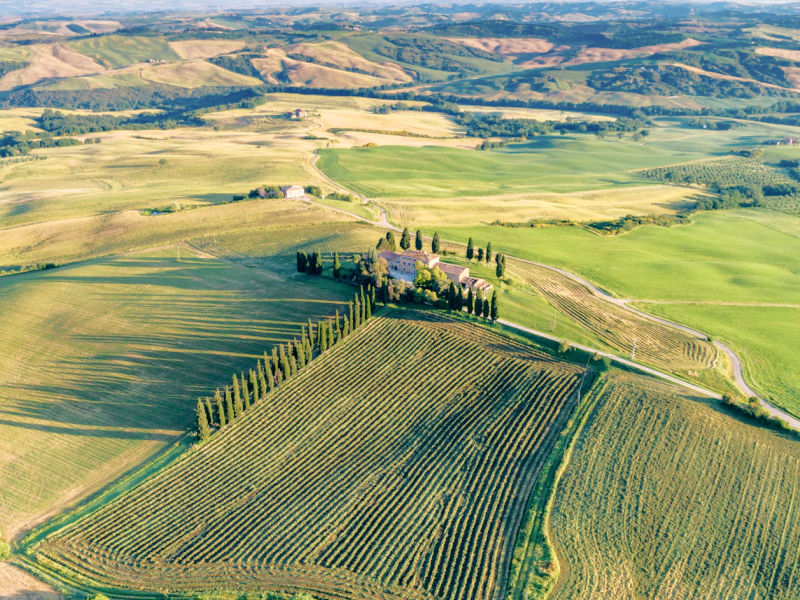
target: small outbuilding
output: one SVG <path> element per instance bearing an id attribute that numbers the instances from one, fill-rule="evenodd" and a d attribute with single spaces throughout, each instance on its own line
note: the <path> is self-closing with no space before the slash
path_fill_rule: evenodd
<path id="1" fill-rule="evenodd" d="M 291 199 L 301 198 L 305 196 L 305 189 L 299 185 L 294 184 L 287 186 L 282 186 L 281 191 L 286 199 Z"/>

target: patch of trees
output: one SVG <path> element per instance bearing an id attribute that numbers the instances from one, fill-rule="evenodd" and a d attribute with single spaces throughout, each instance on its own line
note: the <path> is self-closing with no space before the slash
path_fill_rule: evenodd
<path id="1" fill-rule="evenodd" d="M 323 261 L 321 252 L 317 251 L 314 251 L 307 253 L 303 249 L 296 252 L 297 268 L 297 272 L 304 273 L 311 275 L 321 275 L 323 271 Z M 338 252 L 335 259 L 338 262 Z"/>
<path id="2" fill-rule="evenodd" d="M 556 133 L 590 133 L 601 134 L 615 132 L 633 132 L 641 129 L 648 124 L 645 120 L 636 118 L 620 118 L 614 121 L 538 121 L 530 119 L 504 118 L 499 115 L 460 112 L 456 117 L 456 122 L 465 127 L 468 136 L 481 138 L 494 137 L 506 137 L 525 138 Z M 487 142 L 486 147 L 493 147 L 491 143 Z"/>
<path id="3" fill-rule="evenodd" d="M 482 70 L 462 58 L 476 57 L 493 61 L 503 61 L 502 57 L 477 49 L 469 48 L 460 44 L 454 43 L 442 38 L 416 34 L 388 34 L 383 36 L 384 42 L 376 45 L 373 49 L 376 53 L 396 61 L 432 69 L 455 73 L 480 73 Z"/>
<path id="4" fill-rule="evenodd" d="M 711 130 L 712 131 L 725 131 L 740 127 L 740 123 L 735 121 L 719 120 L 712 120 L 696 118 L 687 121 L 686 125 L 691 128 Z"/>
<path id="5" fill-rule="evenodd" d="M 244 53 L 235 55 L 223 55 L 210 58 L 208 61 L 227 70 L 248 76 L 263 80 L 262 74 L 252 63 L 251 58 L 261 56 L 254 53 Z"/>
<path id="6" fill-rule="evenodd" d="M 258 360 L 255 368 L 232 376 L 231 384 L 217 389 L 212 397 L 198 398 L 195 409 L 196 423 L 195 430 L 200 443 L 207 441 L 215 430 L 219 430 L 227 426 L 246 412 L 254 405 L 264 400 L 272 390 L 293 377 L 315 358 L 332 348 L 367 322 L 375 310 L 375 289 L 362 287 L 348 303 L 347 310 L 341 317 L 337 309 L 334 317 L 320 320 L 314 325 L 309 318 L 308 324 L 302 326 L 299 337 L 289 342 L 273 348 L 271 355 L 264 353 L 263 358 Z"/>
<path id="7" fill-rule="evenodd" d="M 745 403 L 736 402 L 730 395 L 726 394 L 722 396 L 721 402 L 728 410 L 755 422 L 775 430 L 781 431 L 789 434 L 796 438 L 800 438 L 800 434 L 792 428 L 783 420 L 769 414 L 761 405 L 759 399 L 755 397 L 749 397 Z"/>
<path id="8" fill-rule="evenodd" d="M 587 224 L 588 227 L 606 234 L 617 234 L 626 232 L 642 225 L 654 225 L 664 227 L 669 227 L 675 225 L 687 224 L 689 220 L 688 216 L 684 215 L 677 215 L 665 214 L 663 215 L 628 215 L 614 220 L 591 222 Z"/>
<path id="9" fill-rule="evenodd" d="M 16 70 L 21 69 L 27 66 L 27 63 L 16 61 L 0 61 L 0 77 L 12 71 Z"/>
<path id="10" fill-rule="evenodd" d="M 46 132 L 28 132 L 23 133 L 15 132 L 7 132 L 0 137 L 0 157 L 5 157 L 22 156 L 28 154 L 31 150 L 45 148 L 72 146 L 81 144 L 81 142 L 73 138 L 54 138 Z"/>

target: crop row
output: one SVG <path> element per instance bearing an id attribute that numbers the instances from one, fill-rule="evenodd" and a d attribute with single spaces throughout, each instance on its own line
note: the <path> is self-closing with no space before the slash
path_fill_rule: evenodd
<path id="1" fill-rule="evenodd" d="M 194 591 L 233 586 L 255 589 L 306 590 L 328 598 L 388 597 L 489 599 L 496 594 L 527 500 L 527 494 L 541 459 L 538 453 L 557 433 L 560 412 L 573 404 L 581 370 L 480 328 L 433 313 L 400 310 L 385 312 L 306 367 L 202 445 L 140 487 L 43 542 L 36 551 L 78 573 L 106 585 L 127 589 L 160 590 Z"/>
<path id="2" fill-rule="evenodd" d="M 681 597 L 702 600 L 787 600 L 800 597 L 800 530 L 796 527 L 800 514 L 800 453 L 797 443 L 722 414 L 713 407 L 675 396 L 659 386 L 647 390 L 617 375 L 580 438 L 556 496 L 551 529 L 560 556 L 567 564 L 554 598 L 576 600 L 602 597 L 611 600 L 634 597 L 648 599 Z"/>
<path id="3" fill-rule="evenodd" d="M 700 370 L 712 367 L 717 359 L 717 351 L 713 344 L 681 330 L 644 317 L 595 295 L 585 286 L 563 275 L 544 268 L 526 264 L 519 264 L 514 267 L 528 284 L 534 287 L 555 306 L 617 350 L 629 355 L 635 349 L 635 357 L 646 362 L 672 370 Z"/>

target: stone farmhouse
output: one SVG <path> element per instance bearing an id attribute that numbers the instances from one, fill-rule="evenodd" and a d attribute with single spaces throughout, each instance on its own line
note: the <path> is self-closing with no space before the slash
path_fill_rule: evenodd
<path id="1" fill-rule="evenodd" d="M 299 185 L 294 184 L 287 186 L 282 186 L 281 191 L 286 199 L 292 199 L 301 198 L 305 196 L 305 189 Z"/>
<path id="2" fill-rule="evenodd" d="M 390 251 L 382 251 L 379 256 L 388 262 L 390 276 L 402 279 L 411 280 L 416 274 L 416 265 L 418 261 L 430 269 L 437 267 L 453 282 L 472 289 L 477 292 L 482 291 L 486 293 L 492 289 L 492 285 L 482 279 L 469 276 L 469 268 L 446 262 L 440 262 L 438 255 L 414 250 L 406 250 L 401 253 Z"/>

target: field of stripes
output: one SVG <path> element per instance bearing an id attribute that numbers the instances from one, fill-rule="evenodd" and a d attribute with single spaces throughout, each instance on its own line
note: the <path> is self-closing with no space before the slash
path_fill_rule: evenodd
<path id="1" fill-rule="evenodd" d="M 600 399 L 580 436 L 555 497 L 550 528 L 563 569 L 552 600 L 679 600 L 792 600 L 800 598 L 800 448 L 797 440 L 743 422 L 713 404 L 676 395 L 675 390 L 628 375 L 615 374 L 599 389 Z"/>
<path id="2" fill-rule="evenodd" d="M 144 484 L 45 539 L 30 551 L 53 572 L 100 589 L 184 593 L 219 590 L 308 592 L 319 598 L 427 598 L 489 600 L 504 590 L 510 556 L 539 468 L 575 405 L 584 371 L 485 329 L 434 312 L 396 309 L 383 311 L 352 336 L 316 360 L 229 425 Z"/>

